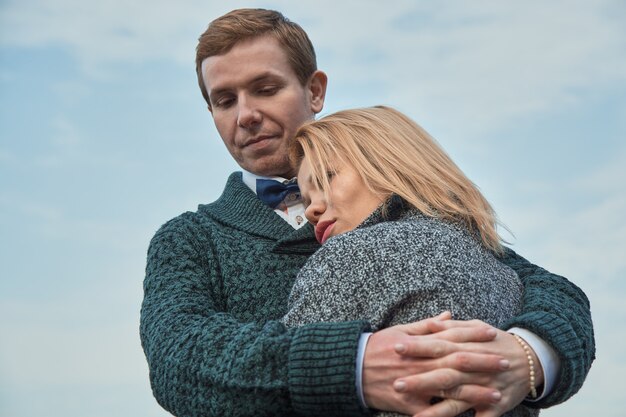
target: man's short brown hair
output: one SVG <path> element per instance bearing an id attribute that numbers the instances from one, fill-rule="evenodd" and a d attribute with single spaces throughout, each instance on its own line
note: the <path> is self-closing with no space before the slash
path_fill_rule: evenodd
<path id="1" fill-rule="evenodd" d="M 196 51 L 196 69 L 199 85 L 203 96 L 210 107 L 208 92 L 204 83 L 202 72 L 202 63 L 206 58 L 227 53 L 240 41 L 267 35 L 274 37 L 285 50 L 291 67 L 301 83 L 305 85 L 312 74 L 317 70 L 316 57 L 313 46 L 306 32 L 297 24 L 290 21 L 279 12 L 265 9 L 236 9 L 212 21 L 205 32 L 199 37 L 199 41 Z"/>

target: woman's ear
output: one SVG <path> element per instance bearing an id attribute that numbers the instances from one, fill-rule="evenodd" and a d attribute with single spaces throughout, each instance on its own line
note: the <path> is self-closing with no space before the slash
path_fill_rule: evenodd
<path id="1" fill-rule="evenodd" d="M 319 113 L 323 108 L 325 97 L 328 77 L 323 71 L 317 70 L 311 75 L 308 83 L 308 87 L 310 95 L 311 109 L 315 114 Z"/>

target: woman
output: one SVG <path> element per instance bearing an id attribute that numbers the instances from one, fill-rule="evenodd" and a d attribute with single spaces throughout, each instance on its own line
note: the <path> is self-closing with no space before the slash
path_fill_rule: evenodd
<path id="1" fill-rule="evenodd" d="M 307 207 L 305 216 L 315 226 L 316 236 L 323 245 L 308 261 L 298 275 L 289 300 L 289 309 L 283 320 L 287 326 L 297 326 L 308 322 L 366 319 L 377 329 L 434 316 L 447 310 L 458 320 L 480 319 L 496 327 L 520 312 L 522 286 L 514 271 L 500 263 L 496 258 L 502 251 L 493 210 L 475 186 L 422 128 L 398 111 L 385 107 L 342 111 L 305 125 L 298 132 L 291 149 L 291 159 L 299 165 L 298 182 Z M 506 415 L 516 416 L 536 415 L 538 411 L 520 405 Z"/>

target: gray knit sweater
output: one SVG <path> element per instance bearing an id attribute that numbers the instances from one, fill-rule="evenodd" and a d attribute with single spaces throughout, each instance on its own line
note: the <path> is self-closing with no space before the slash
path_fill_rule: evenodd
<path id="1" fill-rule="evenodd" d="M 498 327 L 521 311 L 522 284 L 513 270 L 502 264 L 461 225 L 443 221 L 426 216 L 414 209 L 404 209 L 398 201 L 387 213 L 394 221 L 384 221 L 380 207 L 355 230 L 332 238 L 310 258 L 298 274 L 289 299 L 289 310 L 283 321 L 290 327 L 321 321 L 368 320 L 375 330 L 401 323 L 406 323 L 427 318 L 448 310 L 459 320 L 479 319 Z"/>
<path id="2" fill-rule="evenodd" d="M 428 318 L 447 310 L 453 312 L 453 318 L 461 320 L 479 319 L 497 327 L 520 312 L 523 288 L 517 274 L 510 268 L 502 264 L 461 224 L 443 221 L 427 216 L 403 203 L 399 198 L 395 197 L 386 202 L 385 216 L 380 207 L 353 231 L 331 238 L 310 258 L 299 273 L 289 298 L 289 310 L 283 321 L 289 328 L 322 321 L 368 320 L 377 329 Z M 506 416 L 518 416 L 537 415 L 521 405 Z"/>

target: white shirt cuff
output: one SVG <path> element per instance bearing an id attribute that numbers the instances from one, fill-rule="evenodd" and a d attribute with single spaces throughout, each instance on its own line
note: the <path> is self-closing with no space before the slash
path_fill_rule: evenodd
<path id="1" fill-rule="evenodd" d="M 525 329 L 515 327 L 508 330 L 508 332 L 516 334 L 524 339 L 529 346 L 533 349 L 543 370 L 544 380 L 543 388 L 542 392 L 538 392 L 538 397 L 534 399 L 526 397 L 526 401 L 534 402 L 539 400 L 550 394 L 555 385 L 560 372 L 560 360 L 554 349 L 543 340 L 535 334 Z"/>
<path id="2" fill-rule="evenodd" d="M 364 398 L 362 381 L 363 375 L 363 365 L 366 345 L 372 333 L 362 333 L 359 340 L 356 362 L 356 388 L 358 397 L 361 404 L 364 408 L 368 408 Z"/>

